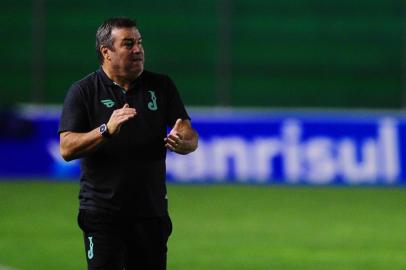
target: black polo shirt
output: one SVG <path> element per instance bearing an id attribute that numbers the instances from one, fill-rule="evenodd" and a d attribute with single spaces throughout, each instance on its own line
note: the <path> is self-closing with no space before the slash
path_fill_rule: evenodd
<path id="1" fill-rule="evenodd" d="M 166 149 L 164 145 L 164 139 L 167 134 L 167 127 L 172 127 L 178 118 L 185 119 L 190 119 L 177 90 L 171 79 L 167 76 L 145 71 L 134 81 L 129 90 L 125 91 L 108 78 L 104 71 L 100 69 L 72 85 L 65 99 L 59 129 L 59 133 L 66 131 L 79 132 L 88 132 L 98 127 L 103 123 L 107 123 L 113 111 L 122 107 L 127 103 L 137 111 L 137 115 L 122 125 L 119 133 L 102 145 L 94 152 L 81 159 L 80 209 L 130 214 L 141 217 L 161 216 L 167 214 L 167 206 L 165 176 L 165 167 Z"/>

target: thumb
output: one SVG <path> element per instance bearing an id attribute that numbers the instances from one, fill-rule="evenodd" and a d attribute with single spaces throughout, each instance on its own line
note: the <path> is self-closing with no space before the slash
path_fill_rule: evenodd
<path id="1" fill-rule="evenodd" d="M 126 104 L 121 108 L 129 108 L 129 104 L 128 103 L 124 103 Z"/>
<path id="2" fill-rule="evenodd" d="M 182 119 L 179 118 L 179 120 L 178 118 L 173 128 L 173 130 L 179 130 L 180 128 L 181 122 L 182 124 Z"/>

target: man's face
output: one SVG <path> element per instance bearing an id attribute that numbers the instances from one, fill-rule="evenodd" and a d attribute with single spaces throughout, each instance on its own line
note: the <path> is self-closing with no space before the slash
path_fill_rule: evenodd
<path id="1" fill-rule="evenodd" d="M 114 28 L 111 33 L 113 41 L 113 50 L 108 49 L 108 61 L 110 61 L 111 67 L 121 75 L 130 77 L 141 74 L 144 68 L 144 52 L 142 44 L 142 38 L 139 30 L 134 27 L 132 28 Z"/>

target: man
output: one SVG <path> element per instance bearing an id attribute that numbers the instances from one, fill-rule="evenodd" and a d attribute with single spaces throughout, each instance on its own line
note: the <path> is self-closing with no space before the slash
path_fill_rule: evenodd
<path id="1" fill-rule="evenodd" d="M 166 269 L 166 246 L 172 227 L 167 208 L 167 198 L 165 180 L 165 165 L 166 149 L 182 154 L 187 154 L 197 149 L 198 135 L 191 126 L 190 120 L 175 86 L 169 77 L 144 70 L 144 53 L 141 34 L 134 21 L 127 18 L 111 18 L 104 22 L 96 32 L 96 49 L 101 65 L 100 69 L 72 85 L 66 96 L 59 126 L 61 155 L 66 161 L 81 158 L 80 204 L 78 222 L 84 233 L 84 237 L 88 269 L 128 270 L 137 269 Z M 172 128 L 167 136 L 167 126 Z"/>

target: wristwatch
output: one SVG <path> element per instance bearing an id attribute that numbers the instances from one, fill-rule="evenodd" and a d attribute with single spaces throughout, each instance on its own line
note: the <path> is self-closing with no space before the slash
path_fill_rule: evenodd
<path id="1" fill-rule="evenodd" d="M 102 136 L 106 138 L 110 138 L 112 137 L 110 133 L 109 132 L 108 128 L 106 124 L 102 124 L 99 128 L 99 131 Z"/>

